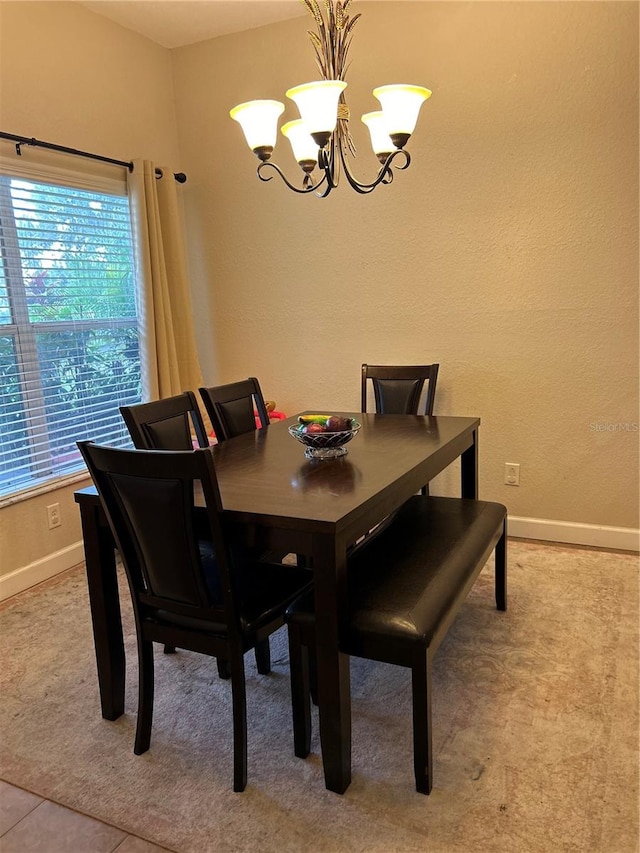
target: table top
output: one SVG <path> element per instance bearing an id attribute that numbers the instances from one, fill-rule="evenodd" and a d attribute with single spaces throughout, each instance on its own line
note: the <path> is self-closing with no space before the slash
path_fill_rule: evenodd
<path id="1" fill-rule="evenodd" d="M 347 445 L 348 453 L 342 457 L 327 460 L 307 459 L 304 454 L 305 447 L 288 433 L 288 426 L 297 423 L 297 415 L 272 424 L 266 429 L 244 434 L 212 448 L 223 507 L 244 522 L 258 520 L 267 526 L 292 527 L 309 532 L 325 532 L 354 522 L 354 515 L 361 517 L 356 526 L 366 528 L 366 508 L 383 492 L 394 508 L 398 499 L 416 492 L 470 445 L 481 420 L 472 417 L 383 415 L 348 412 L 333 412 L 343 416 L 356 418 L 362 425 L 358 435 Z M 76 494 L 94 494 L 93 486 Z M 396 483 L 403 494 L 399 496 L 395 491 Z"/>
<path id="2" fill-rule="evenodd" d="M 213 453 L 224 509 L 237 513 L 295 519 L 300 522 L 335 524 L 391 486 L 401 477 L 413 480 L 405 485 L 410 495 L 443 469 L 441 455 L 457 456 L 472 442 L 472 434 L 480 422 L 478 418 L 365 414 L 348 412 L 335 412 L 341 415 L 357 419 L 362 425 L 358 435 L 347 445 L 347 456 L 328 460 L 306 459 L 303 445 L 288 434 L 288 426 L 297 422 L 297 416 L 272 425 L 267 429 L 243 435 L 215 447 Z"/>

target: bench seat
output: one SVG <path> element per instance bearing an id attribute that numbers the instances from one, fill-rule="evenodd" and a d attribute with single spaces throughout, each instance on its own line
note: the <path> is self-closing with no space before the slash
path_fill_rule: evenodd
<path id="1" fill-rule="evenodd" d="M 498 503 L 452 498 L 414 496 L 398 511 L 394 520 L 364 547 L 355 549 L 348 563 L 348 614 L 340 640 L 342 651 L 350 655 L 412 668 L 414 737 L 414 765 L 417 791 L 427 794 L 432 788 L 431 723 L 431 662 L 437 648 L 484 565 L 495 548 L 495 599 L 498 610 L 506 610 L 506 508 Z M 305 758 L 310 748 L 309 651 L 316 644 L 313 592 L 302 596 L 290 605 L 285 615 L 289 631 L 295 754 Z"/>

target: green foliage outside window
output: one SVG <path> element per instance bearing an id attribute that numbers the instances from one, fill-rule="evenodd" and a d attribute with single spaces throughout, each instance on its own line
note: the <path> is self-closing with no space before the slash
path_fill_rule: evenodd
<path id="1" fill-rule="evenodd" d="M 136 294 L 129 208 L 126 197 L 0 176 L 0 232 L 2 255 L 0 278 L 0 494 L 10 492 L 83 467 L 75 442 L 84 438 L 117 445 L 130 443 L 118 407 L 141 400 L 141 383 Z"/>

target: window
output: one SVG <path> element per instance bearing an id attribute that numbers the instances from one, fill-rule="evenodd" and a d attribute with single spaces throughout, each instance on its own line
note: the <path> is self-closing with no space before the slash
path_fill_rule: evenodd
<path id="1" fill-rule="evenodd" d="M 0 497 L 84 469 L 75 441 L 87 438 L 116 446 L 131 445 L 118 408 L 141 400 L 141 375 L 130 210 L 123 185 L 119 192 L 89 189 L 60 182 L 44 183 L 21 174 L 0 175 Z"/>

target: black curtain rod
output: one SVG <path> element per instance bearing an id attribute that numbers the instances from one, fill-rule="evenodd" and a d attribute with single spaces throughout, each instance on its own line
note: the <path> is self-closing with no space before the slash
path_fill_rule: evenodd
<path id="1" fill-rule="evenodd" d="M 43 141 L 32 138 L 21 136 L 0 131 L 0 138 L 15 142 L 17 156 L 21 156 L 21 146 L 25 145 L 44 148 L 65 153 L 88 158 L 120 166 L 127 168 L 131 172 L 134 168 L 134 164 L 129 161 L 123 161 Z M 174 178 L 177 182 L 182 184 L 186 182 L 187 178 L 185 173 L 179 172 L 174 174 Z M 157 178 L 161 178 L 163 174 L 161 169 L 156 168 L 155 173 Z"/>

